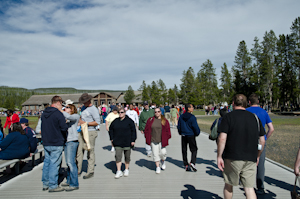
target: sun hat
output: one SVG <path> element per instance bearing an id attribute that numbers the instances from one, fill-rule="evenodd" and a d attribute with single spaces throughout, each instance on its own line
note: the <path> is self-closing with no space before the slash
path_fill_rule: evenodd
<path id="1" fill-rule="evenodd" d="M 89 101 L 93 98 L 90 94 L 89 96 L 88 93 L 83 93 L 79 99 L 79 103 L 82 103 L 83 104 Z"/>
<path id="2" fill-rule="evenodd" d="M 65 101 L 65 105 L 73 104 L 74 102 L 69 99 Z"/>

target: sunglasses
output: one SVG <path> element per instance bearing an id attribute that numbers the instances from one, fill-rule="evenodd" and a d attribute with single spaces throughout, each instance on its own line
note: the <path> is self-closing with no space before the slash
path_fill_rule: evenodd
<path id="1" fill-rule="evenodd" d="M 155 111 L 155 113 L 160 113 L 162 111 Z"/>
<path id="2" fill-rule="evenodd" d="M 64 107 L 67 108 L 71 108 L 68 106 Z"/>
<path id="3" fill-rule="evenodd" d="M 125 113 L 123 112 L 117 112 L 120 114 Z"/>

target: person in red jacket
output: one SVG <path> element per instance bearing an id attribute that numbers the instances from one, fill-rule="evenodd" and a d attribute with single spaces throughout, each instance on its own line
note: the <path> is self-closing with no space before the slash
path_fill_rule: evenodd
<path id="1" fill-rule="evenodd" d="M 144 132 L 147 145 L 151 145 L 153 157 L 154 160 L 156 165 L 156 173 L 159 174 L 162 168 L 164 171 L 166 168 L 165 160 L 167 155 L 166 146 L 168 145 L 168 141 L 171 137 L 170 127 L 169 123 L 161 113 L 161 112 L 160 108 L 155 108 L 155 115 L 154 117 L 150 117 L 147 121 Z M 161 161 L 161 169 L 160 166 L 160 159 Z"/>
<path id="2" fill-rule="evenodd" d="M 11 131 L 11 125 L 14 123 L 20 122 L 18 121 L 20 120 L 18 115 L 14 113 L 10 108 L 8 111 L 7 109 L 7 116 L 6 121 L 4 127 L 4 131 L 7 126 L 8 128 L 9 134 Z"/>

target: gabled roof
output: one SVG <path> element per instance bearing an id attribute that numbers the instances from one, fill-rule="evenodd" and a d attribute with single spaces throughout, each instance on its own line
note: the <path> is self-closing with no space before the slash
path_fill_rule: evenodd
<path id="1" fill-rule="evenodd" d="M 33 95 L 26 101 L 22 104 L 22 106 L 31 105 L 38 105 L 47 104 L 51 104 L 51 100 L 54 95 L 55 97 L 55 94 L 51 94 L 53 95 Z M 79 101 L 79 99 L 82 94 L 83 93 L 80 93 L 76 94 L 56 94 L 59 96 L 65 101 L 68 99 L 69 99 L 75 102 L 73 103 L 78 103 Z M 90 93 L 88 94 L 93 96 L 93 97 L 99 94 L 100 93 Z"/>

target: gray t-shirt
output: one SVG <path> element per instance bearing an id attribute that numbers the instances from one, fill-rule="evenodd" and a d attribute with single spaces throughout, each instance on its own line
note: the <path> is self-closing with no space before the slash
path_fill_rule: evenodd
<path id="1" fill-rule="evenodd" d="M 99 126 L 100 124 L 100 116 L 98 110 L 95 106 L 89 106 L 91 107 L 87 107 L 81 114 L 81 119 L 86 122 L 92 122 L 94 121 L 98 123 Z M 96 126 L 89 126 L 88 129 L 90 131 L 94 131 L 96 130 Z"/>

